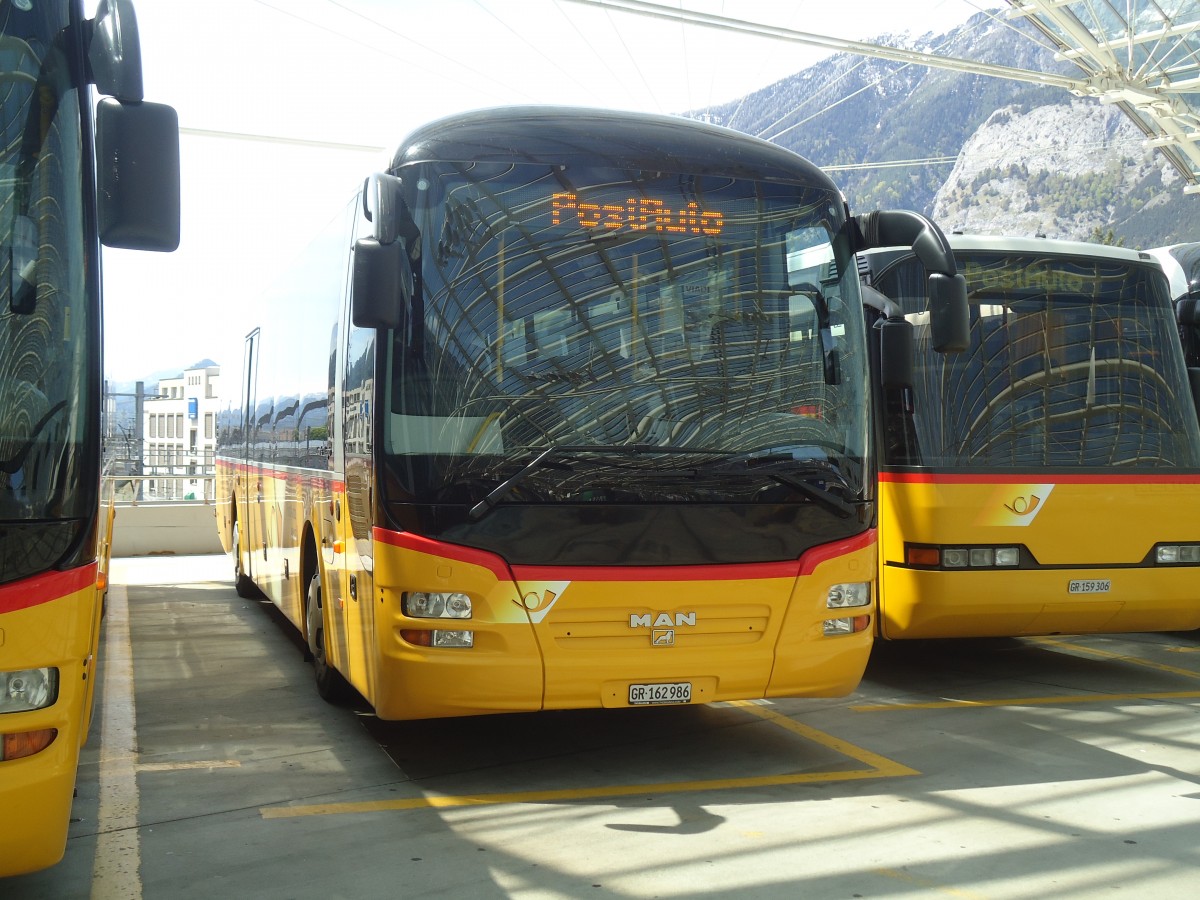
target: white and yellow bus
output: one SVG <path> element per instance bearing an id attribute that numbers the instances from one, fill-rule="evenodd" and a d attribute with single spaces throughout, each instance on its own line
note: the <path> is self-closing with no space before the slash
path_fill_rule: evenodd
<path id="1" fill-rule="evenodd" d="M 863 254 L 867 282 L 881 293 L 867 314 L 876 323 L 907 321 L 914 327 L 915 347 L 911 373 L 885 386 L 877 380 L 879 450 L 880 636 L 887 639 L 1038 635 L 1065 633 L 1188 630 L 1200 625 L 1200 441 L 1195 404 L 1177 337 L 1170 293 L 1161 269 L 1146 253 L 1085 243 L 952 234 L 949 239 L 967 284 L 971 315 L 969 349 L 953 356 L 934 355 L 927 346 L 920 291 L 925 268 L 909 251 L 891 250 Z"/>
<path id="2" fill-rule="evenodd" d="M 64 855 L 80 748 L 87 736 L 97 673 L 97 652 L 113 511 L 101 498 L 102 335 L 99 261 L 101 245 L 170 251 L 179 242 L 178 127 L 173 109 L 143 102 L 136 25 L 128 1 L 103 0 L 94 20 L 86 20 L 78 0 L 49 0 L 39 3 L 0 3 L 0 416 L 0 877 L 47 868 Z M 89 78 L 106 97 L 94 110 Z"/>
<path id="3" fill-rule="evenodd" d="M 951 347 L 962 285 L 943 234 L 910 212 L 851 217 L 835 185 L 815 166 L 778 146 L 686 119 L 587 110 L 514 108 L 462 115 L 425 126 L 401 144 L 387 173 L 374 175 L 245 326 L 241 403 L 223 418 L 217 457 L 219 529 L 242 593 L 264 593 L 306 637 L 323 696 L 352 685 L 384 719 L 847 694 L 860 681 L 872 642 L 876 561 L 868 369 L 855 251 L 878 244 L 917 244 L 935 272 L 929 282 Z"/>

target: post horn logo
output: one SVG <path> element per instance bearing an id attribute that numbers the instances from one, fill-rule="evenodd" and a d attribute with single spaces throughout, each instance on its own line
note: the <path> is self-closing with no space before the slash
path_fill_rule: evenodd
<path id="1" fill-rule="evenodd" d="M 1022 527 L 1030 525 L 1046 506 L 1049 497 L 1055 486 L 1054 484 L 1005 484 L 997 487 L 987 501 L 981 506 L 977 525 Z"/>

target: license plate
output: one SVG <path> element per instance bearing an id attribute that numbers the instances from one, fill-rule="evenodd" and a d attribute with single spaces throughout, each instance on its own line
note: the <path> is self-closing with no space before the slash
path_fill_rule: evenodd
<path id="1" fill-rule="evenodd" d="M 1107 579 L 1085 579 L 1083 580 L 1070 580 L 1068 589 L 1069 593 L 1106 593 L 1110 591 L 1111 587 L 1111 580 Z"/>
<path id="2" fill-rule="evenodd" d="M 628 697 L 630 705 L 686 704 L 691 702 L 691 682 L 679 682 L 677 683 L 635 684 L 629 685 Z"/>

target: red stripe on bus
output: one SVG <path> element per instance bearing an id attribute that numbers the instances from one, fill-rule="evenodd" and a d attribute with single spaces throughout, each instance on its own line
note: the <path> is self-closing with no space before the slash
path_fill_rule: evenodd
<path id="1" fill-rule="evenodd" d="M 329 486 L 334 493 L 345 493 L 346 487 L 344 479 L 338 480 L 333 473 L 314 473 L 310 471 L 296 471 L 286 468 L 267 467 L 243 462 L 233 462 L 227 459 L 217 458 L 215 465 L 217 474 L 229 477 L 269 478 L 300 485 Z"/>
<path id="2" fill-rule="evenodd" d="M 870 530 L 854 537 L 811 548 L 795 560 L 733 564 L 677 566 L 556 567 L 544 566 L 514 566 L 514 573 L 520 580 L 556 580 L 568 573 L 573 580 L 588 581 L 704 581 L 749 580 L 773 578 L 793 578 L 809 575 L 822 563 L 871 546 L 876 542 L 875 530 Z"/>
<path id="3" fill-rule="evenodd" d="M 479 566 L 491 570 L 498 579 L 508 580 L 511 576 L 506 562 L 498 555 L 474 548 L 440 542 L 407 532 L 397 532 L 377 527 L 373 529 L 373 537 L 379 542 L 430 555 L 437 556 Z"/>
<path id="4" fill-rule="evenodd" d="M 0 586 L 0 615 L 48 603 L 96 585 L 98 566 L 94 563 L 64 572 L 49 572 Z"/>
<path id="5" fill-rule="evenodd" d="M 1141 474 L 1119 475 L 1093 474 L 1068 474 L 1031 471 L 1024 473 L 995 473 L 979 474 L 879 472 L 880 482 L 907 484 L 1025 484 L 1029 483 L 1078 484 L 1200 484 L 1200 474 Z"/>
<path id="6" fill-rule="evenodd" d="M 796 560 L 734 564 L 670 566 L 572 566 L 516 565 L 512 567 L 512 576 L 519 581 L 551 581 L 567 578 L 578 581 L 713 581 L 776 578 L 793 578 L 810 574 L 822 563 L 875 545 L 877 533 L 872 529 L 853 537 L 809 549 Z M 498 578 L 509 579 L 508 567 L 501 557 L 478 549 L 443 543 L 409 533 L 401 533 L 375 528 L 375 539 L 387 544 L 473 564 L 490 569 Z"/>

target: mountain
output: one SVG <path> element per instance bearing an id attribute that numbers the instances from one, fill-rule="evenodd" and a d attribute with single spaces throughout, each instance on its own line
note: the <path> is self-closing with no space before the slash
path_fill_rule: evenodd
<path id="1" fill-rule="evenodd" d="M 688 113 L 784 145 L 827 169 L 857 212 L 883 207 L 916 209 L 932 216 L 944 229 L 1086 239 L 1101 236 L 1131 246 L 1146 247 L 1196 239 L 1200 226 L 1200 197 L 1182 194 L 1180 176 L 1159 156 L 1144 148 L 1142 132 L 1117 110 L 1058 88 L 840 53 L 734 102 Z M 1079 75 L 1077 67 L 1055 59 L 1024 23 L 1001 22 L 982 14 L 944 35 L 884 35 L 874 43 L 1033 71 Z"/>

